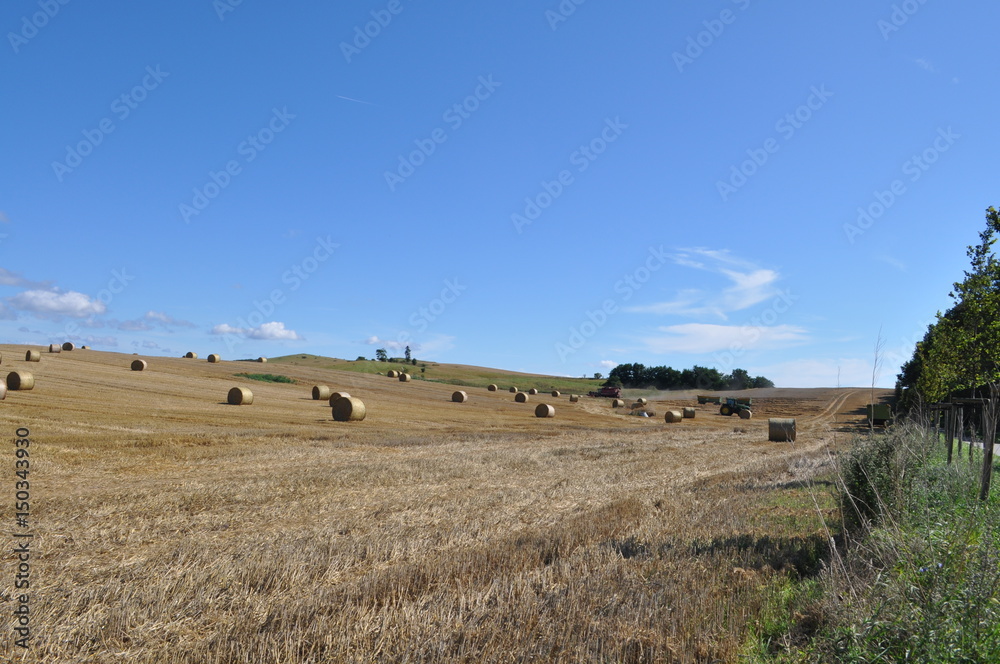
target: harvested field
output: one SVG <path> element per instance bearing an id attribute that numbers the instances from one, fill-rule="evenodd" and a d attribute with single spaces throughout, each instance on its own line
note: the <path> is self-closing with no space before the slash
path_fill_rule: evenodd
<path id="1" fill-rule="evenodd" d="M 21 426 L 31 431 L 34 557 L 32 567 L 34 648 L 37 662 L 427 661 L 698 662 L 737 661 L 742 635 L 757 617 L 761 584 L 785 571 L 781 536 L 766 528 L 774 517 L 771 493 L 785 490 L 828 464 L 828 450 L 848 441 L 837 429 L 861 424 L 868 390 L 753 390 L 755 419 L 726 418 L 682 392 L 648 400 L 658 412 L 695 405 L 698 417 L 673 426 L 610 408 L 608 399 L 584 397 L 552 418 L 539 418 L 506 395 L 478 398 L 458 408 L 450 401 L 455 386 L 416 380 L 406 385 L 380 376 L 297 366 L 286 372 L 300 384 L 254 383 L 254 407 L 233 409 L 222 400 L 239 368 L 158 356 L 155 377 L 123 370 L 131 355 L 91 351 L 32 366 L 39 388 L 6 394 L 0 420 L 10 436 Z M 335 384 L 367 404 L 364 421 L 336 422 L 300 385 Z M 767 442 L 768 417 L 796 417 L 796 444 Z M 0 642 L 0 662 L 20 658 L 7 634 Z M 26 347 L 2 345 L 2 353 L 22 357 Z M 2 563 L 12 579 L 10 553 Z"/>

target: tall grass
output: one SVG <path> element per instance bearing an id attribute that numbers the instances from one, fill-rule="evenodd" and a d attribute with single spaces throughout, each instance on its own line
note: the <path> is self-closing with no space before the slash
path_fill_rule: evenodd
<path id="1" fill-rule="evenodd" d="M 972 460 L 956 458 L 955 463 L 947 464 L 943 443 L 924 428 L 909 425 L 883 435 L 862 438 L 840 463 L 842 510 L 849 546 L 843 573 L 832 567 L 823 576 L 823 586 L 818 596 L 812 587 L 790 588 L 786 614 L 810 607 L 820 626 L 808 641 L 779 649 L 757 649 L 757 661 L 803 662 L 1000 662 L 1000 499 L 977 500 L 982 451 L 974 452 Z"/>

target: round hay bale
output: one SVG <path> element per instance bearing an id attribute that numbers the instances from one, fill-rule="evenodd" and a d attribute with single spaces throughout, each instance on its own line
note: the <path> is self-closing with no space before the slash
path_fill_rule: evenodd
<path id="1" fill-rule="evenodd" d="M 217 363 L 221 362 L 221 356 L 217 354 L 210 354 L 206 360 L 210 363 Z"/>
<path id="2" fill-rule="evenodd" d="M 84 345 L 79 348 L 82 350 L 88 350 L 91 348 L 87 345 Z"/>
<path id="3" fill-rule="evenodd" d="M 337 400 L 343 397 L 350 397 L 351 395 L 346 392 L 334 392 L 330 395 L 328 403 L 332 407 Z"/>
<path id="4" fill-rule="evenodd" d="M 332 390 L 328 386 L 322 385 L 317 385 L 312 388 L 312 396 L 313 400 L 329 400 L 332 394 Z"/>
<path id="5" fill-rule="evenodd" d="M 6 398 L 7 392 L 7 388 L 6 383 L 2 382 L 0 382 L 0 400 L 4 400 Z"/>
<path id="6" fill-rule="evenodd" d="M 561 394 L 558 390 L 554 390 L 551 392 L 551 396 L 555 397 L 559 397 L 562 395 Z"/>
<path id="7" fill-rule="evenodd" d="M 62 347 L 60 345 L 56 344 L 50 344 L 49 349 L 49 353 L 59 353 L 62 351 Z"/>
<path id="8" fill-rule="evenodd" d="M 648 402 L 646 398 L 639 398 L 635 401 L 642 406 L 646 406 Z"/>
<path id="9" fill-rule="evenodd" d="M 511 393 L 518 393 L 519 391 L 517 387 L 513 386 L 511 387 L 510 387 L 508 391 Z"/>
<path id="10" fill-rule="evenodd" d="M 342 397 L 336 401 L 332 407 L 332 411 L 333 419 L 337 421 L 360 421 L 366 418 L 366 406 L 361 400 L 353 397 Z"/>
<path id="11" fill-rule="evenodd" d="M 796 420 L 793 418 L 770 418 L 768 421 L 768 429 L 769 441 L 776 442 L 793 442 L 796 438 Z"/>
<path id="12" fill-rule="evenodd" d="M 267 358 L 263 357 L 259 357 L 256 361 L 259 363 L 266 363 L 268 362 Z"/>
<path id="13" fill-rule="evenodd" d="M 535 416 L 539 418 L 549 418 L 554 417 L 555 413 L 555 409 L 552 405 L 546 404 L 537 404 L 535 411 Z"/>
<path id="14" fill-rule="evenodd" d="M 665 414 L 665 423 L 673 423 L 680 422 L 683 418 L 682 411 L 674 410 L 668 410 Z"/>
<path id="15" fill-rule="evenodd" d="M 398 378 L 399 374 L 399 372 L 394 370 L 391 370 L 386 373 L 387 377 L 394 378 Z"/>
<path id="16" fill-rule="evenodd" d="M 626 403 L 624 400 L 618 399 L 614 399 L 611 404 L 612 409 L 613 408 L 618 408 L 625 407 Z"/>
<path id="17" fill-rule="evenodd" d="M 536 395 L 540 392 L 535 388 L 530 388 L 528 392 L 529 395 Z"/>
<path id="18" fill-rule="evenodd" d="M 696 414 L 696 409 L 693 407 L 684 407 L 682 413 L 684 418 L 695 418 Z"/>
<path id="19" fill-rule="evenodd" d="M 30 362 L 40 362 L 41 356 L 41 352 L 33 350 L 26 351 L 25 361 Z"/>
<path id="20" fill-rule="evenodd" d="M 65 342 L 62 346 L 62 350 L 67 351 L 72 351 L 76 348 L 74 344 L 70 342 Z"/>
<path id="21" fill-rule="evenodd" d="M 494 392 L 498 391 L 498 386 L 495 384 L 491 384 L 487 387 L 488 391 Z"/>
<path id="22" fill-rule="evenodd" d="M 253 394 L 250 389 L 243 387 L 232 387 L 228 394 L 228 403 L 231 405 L 251 405 L 253 402 Z"/>
<path id="23" fill-rule="evenodd" d="M 410 382 L 412 378 L 410 374 L 405 373 L 401 373 L 397 379 L 401 382 Z"/>
<path id="24" fill-rule="evenodd" d="M 746 409 L 742 409 L 738 411 L 738 415 L 740 419 L 748 420 L 752 418 L 752 411 Z"/>
<path id="25" fill-rule="evenodd" d="M 574 394 L 575 395 L 570 395 L 569 400 L 574 403 L 578 402 L 580 397 L 579 396 Z"/>
<path id="26" fill-rule="evenodd" d="M 146 361 L 142 360 L 134 360 L 131 364 L 131 371 L 144 371 L 148 366 Z"/>
<path id="27" fill-rule="evenodd" d="M 520 403 L 526 403 L 528 400 L 528 395 L 523 392 L 516 393 L 514 398 L 515 402 Z"/>
<path id="28" fill-rule="evenodd" d="M 193 352 L 189 352 L 185 354 L 184 358 L 189 359 L 198 359 L 198 354 Z"/>
<path id="29" fill-rule="evenodd" d="M 451 401 L 457 403 L 465 403 L 468 399 L 468 394 L 464 391 L 456 391 L 452 394 Z"/>
<path id="30" fill-rule="evenodd" d="M 7 388 L 14 391 L 25 391 L 33 389 L 35 382 L 34 376 L 31 373 L 22 371 L 15 371 L 9 373 L 6 380 Z"/>

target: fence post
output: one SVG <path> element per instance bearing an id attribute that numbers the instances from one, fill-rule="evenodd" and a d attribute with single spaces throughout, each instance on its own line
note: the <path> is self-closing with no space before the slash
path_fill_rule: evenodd
<path id="1" fill-rule="evenodd" d="M 993 455 L 997 424 L 997 408 L 998 386 L 994 382 L 990 387 L 990 400 L 982 406 L 985 420 L 983 438 L 984 451 L 980 493 L 979 497 L 981 501 L 988 500 L 993 467 Z"/>

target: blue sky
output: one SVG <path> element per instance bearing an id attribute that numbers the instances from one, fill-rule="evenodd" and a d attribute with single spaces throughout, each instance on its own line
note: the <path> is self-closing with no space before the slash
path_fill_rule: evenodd
<path id="1" fill-rule="evenodd" d="M 591 375 L 623 362 L 744 369 L 785 386 L 869 385 L 879 330 L 885 346 L 877 384 L 888 386 L 967 265 L 964 247 L 976 241 L 988 206 L 996 204 L 1000 48 L 993 34 L 1000 8 L 986 0 L 822 3 L 589 1 L 436 4 L 408 1 L 270 4 L 207 0 L 161 5 L 16 0 L 0 11 L 3 127 L 0 142 L 0 340 L 36 344 L 70 339 L 99 349 L 159 355 L 218 352 L 229 359 L 308 352 L 352 359 L 410 345 L 417 358 L 562 375 Z"/>

